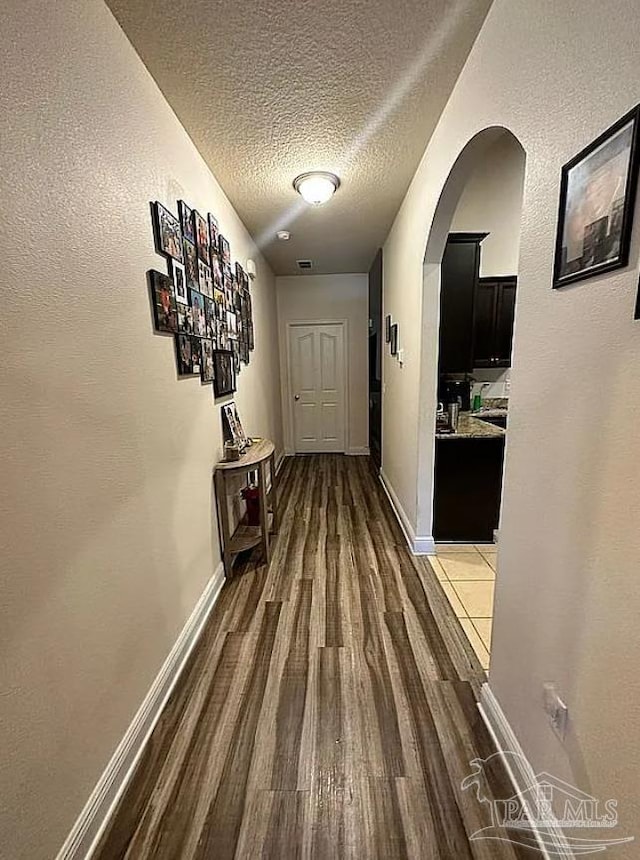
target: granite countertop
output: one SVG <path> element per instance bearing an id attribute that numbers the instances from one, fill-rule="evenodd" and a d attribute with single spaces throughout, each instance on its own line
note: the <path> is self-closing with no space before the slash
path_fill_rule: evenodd
<path id="1" fill-rule="evenodd" d="M 505 409 L 483 409 L 481 413 L 460 412 L 457 431 L 455 432 L 447 432 L 437 431 L 435 435 L 439 439 L 491 438 L 497 438 L 505 436 L 506 432 L 505 429 L 481 420 L 477 415 L 485 414 L 487 417 L 507 414 Z"/>

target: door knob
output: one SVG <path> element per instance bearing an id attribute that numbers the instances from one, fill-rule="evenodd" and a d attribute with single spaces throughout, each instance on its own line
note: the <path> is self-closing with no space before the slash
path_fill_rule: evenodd
<path id="1" fill-rule="evenodd" d="M 300 400 L 300 395 L 298 394 L 297 393 L 294 397 L 295 400 L 298 401 Z"/>

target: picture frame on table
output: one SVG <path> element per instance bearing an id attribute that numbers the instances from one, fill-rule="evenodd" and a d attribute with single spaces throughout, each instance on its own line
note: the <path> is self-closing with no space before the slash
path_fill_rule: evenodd
<path id="1" fill-rule="evenodd" d="M 209 236 L 207 221 L 195 208 L 193 211 L 193 225 L 198 259 L 208 266 L 210 261 Z"/>
<path id="2" fill-rule="evenodd" d="M 392 356 L 397 356 L 398 352 L 398 341 L 399 337 L 398 324 L 394 323 L 391 327 L 390 347 L 390 351 Z"/>
<path id="3" fill-rule="evenodd" d="M 215 398 L 219 398 L 234 393 L 236 389 L 236 375 L 232 350 L 224 349 L 214 350 L 214 370 L 213 389 Z"/>
<path id="4" fill-rule="evenodd" d="M 173 281 L 175 298 L 177 303 L 184 305 L 188 305 L 188 290 L 185 266 L 172 258 L 169 262 L 170 275 Z"/>
<path id="5" fill-rule="evenodd" d="M 239 447 L 240 451 L 251 445 L 251 441 L 247 436 L 243 428 L 241 420 L 234 400 L 221 406 L 221 411 L 223 418 L 223 437 L 230 440 Z"/>
<path id="6" fill-rule="evenodd" d="M 553 282 L 555 289 L 628 265 L 635 202 L 640 150 L 638 142 L 640 106 L 636 106 L 600 135 L 562 167 Z"/>
<path id="7" fill-rule="evenodd" d="M 159 253 L 183 263 L 182 235 L 179 220 L 157 200 L 152 206 L 156 249 Z"/>
<path id="8" fill-rule="evenodd" d="M 212 340 L 209 338 L 200 339 L 200 360 L 201 380 L 203 384 L 208 384 L 213 382 L 214 376 L 214 365 L 213 354 L 214 348 Z"/>
<path id="9" fill-rule="evenodd" d="M 149 279 L 154 317 L 154 324 L 157 332 L 171 334 L 175 334 L 178 329 L 177 313 L 173 280 L 167 275 L 152 269 L 149 273 Z"/>
<path id="10" fill-rule="evenodd" d="M 200 287 L 199 282 L 199 274 L 197 253 L 195 244 L 186 239 L 183 239 L 185 273 L 186 277 L 187 287 L 189 291 L 195 290 L 199 291 Z"/>
<path id="11" fill-rule="evenodd" d="M 184 200 L 178 200 L 178 209 L 179 217 L 182 229 L 183 238 L 195 244 L 195 236 L 193 224 L 193 211 Z"/>

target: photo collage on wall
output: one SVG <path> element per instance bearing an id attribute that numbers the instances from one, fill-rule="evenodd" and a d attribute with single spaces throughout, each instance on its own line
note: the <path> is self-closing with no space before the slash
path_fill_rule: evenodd
<path id="1" fill-rule="evenodd" d="M 217 221 L 211 213 L 205 217 L 182 200 L 178 204 L 178 218 L 159 202 L 152 204 L 153 222 L 156 250 L 167 259 L 168 274 L 152 270 L 149 277 L 156 331 L 175 335 L 177 370 L 179 376 L 200 376 L 202 384 L 213 384 L 214 397 L 226 396 L 236 391 L 236 378 L 243 364 L 248 366 L 254 345 L 254 331 L 249 277 L 240 263 L 231 264 L 231 249 L 228 240 L 220 233 Z"/>

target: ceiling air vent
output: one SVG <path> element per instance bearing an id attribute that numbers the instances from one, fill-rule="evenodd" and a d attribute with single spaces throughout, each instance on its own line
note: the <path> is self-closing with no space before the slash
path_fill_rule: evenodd
<path id="1" fill-rule="evenodd" d="M 297 265 L 300 270 L 308 270 L 312 269 L 313 264 L 311 260 L 297 260 Z"/>

